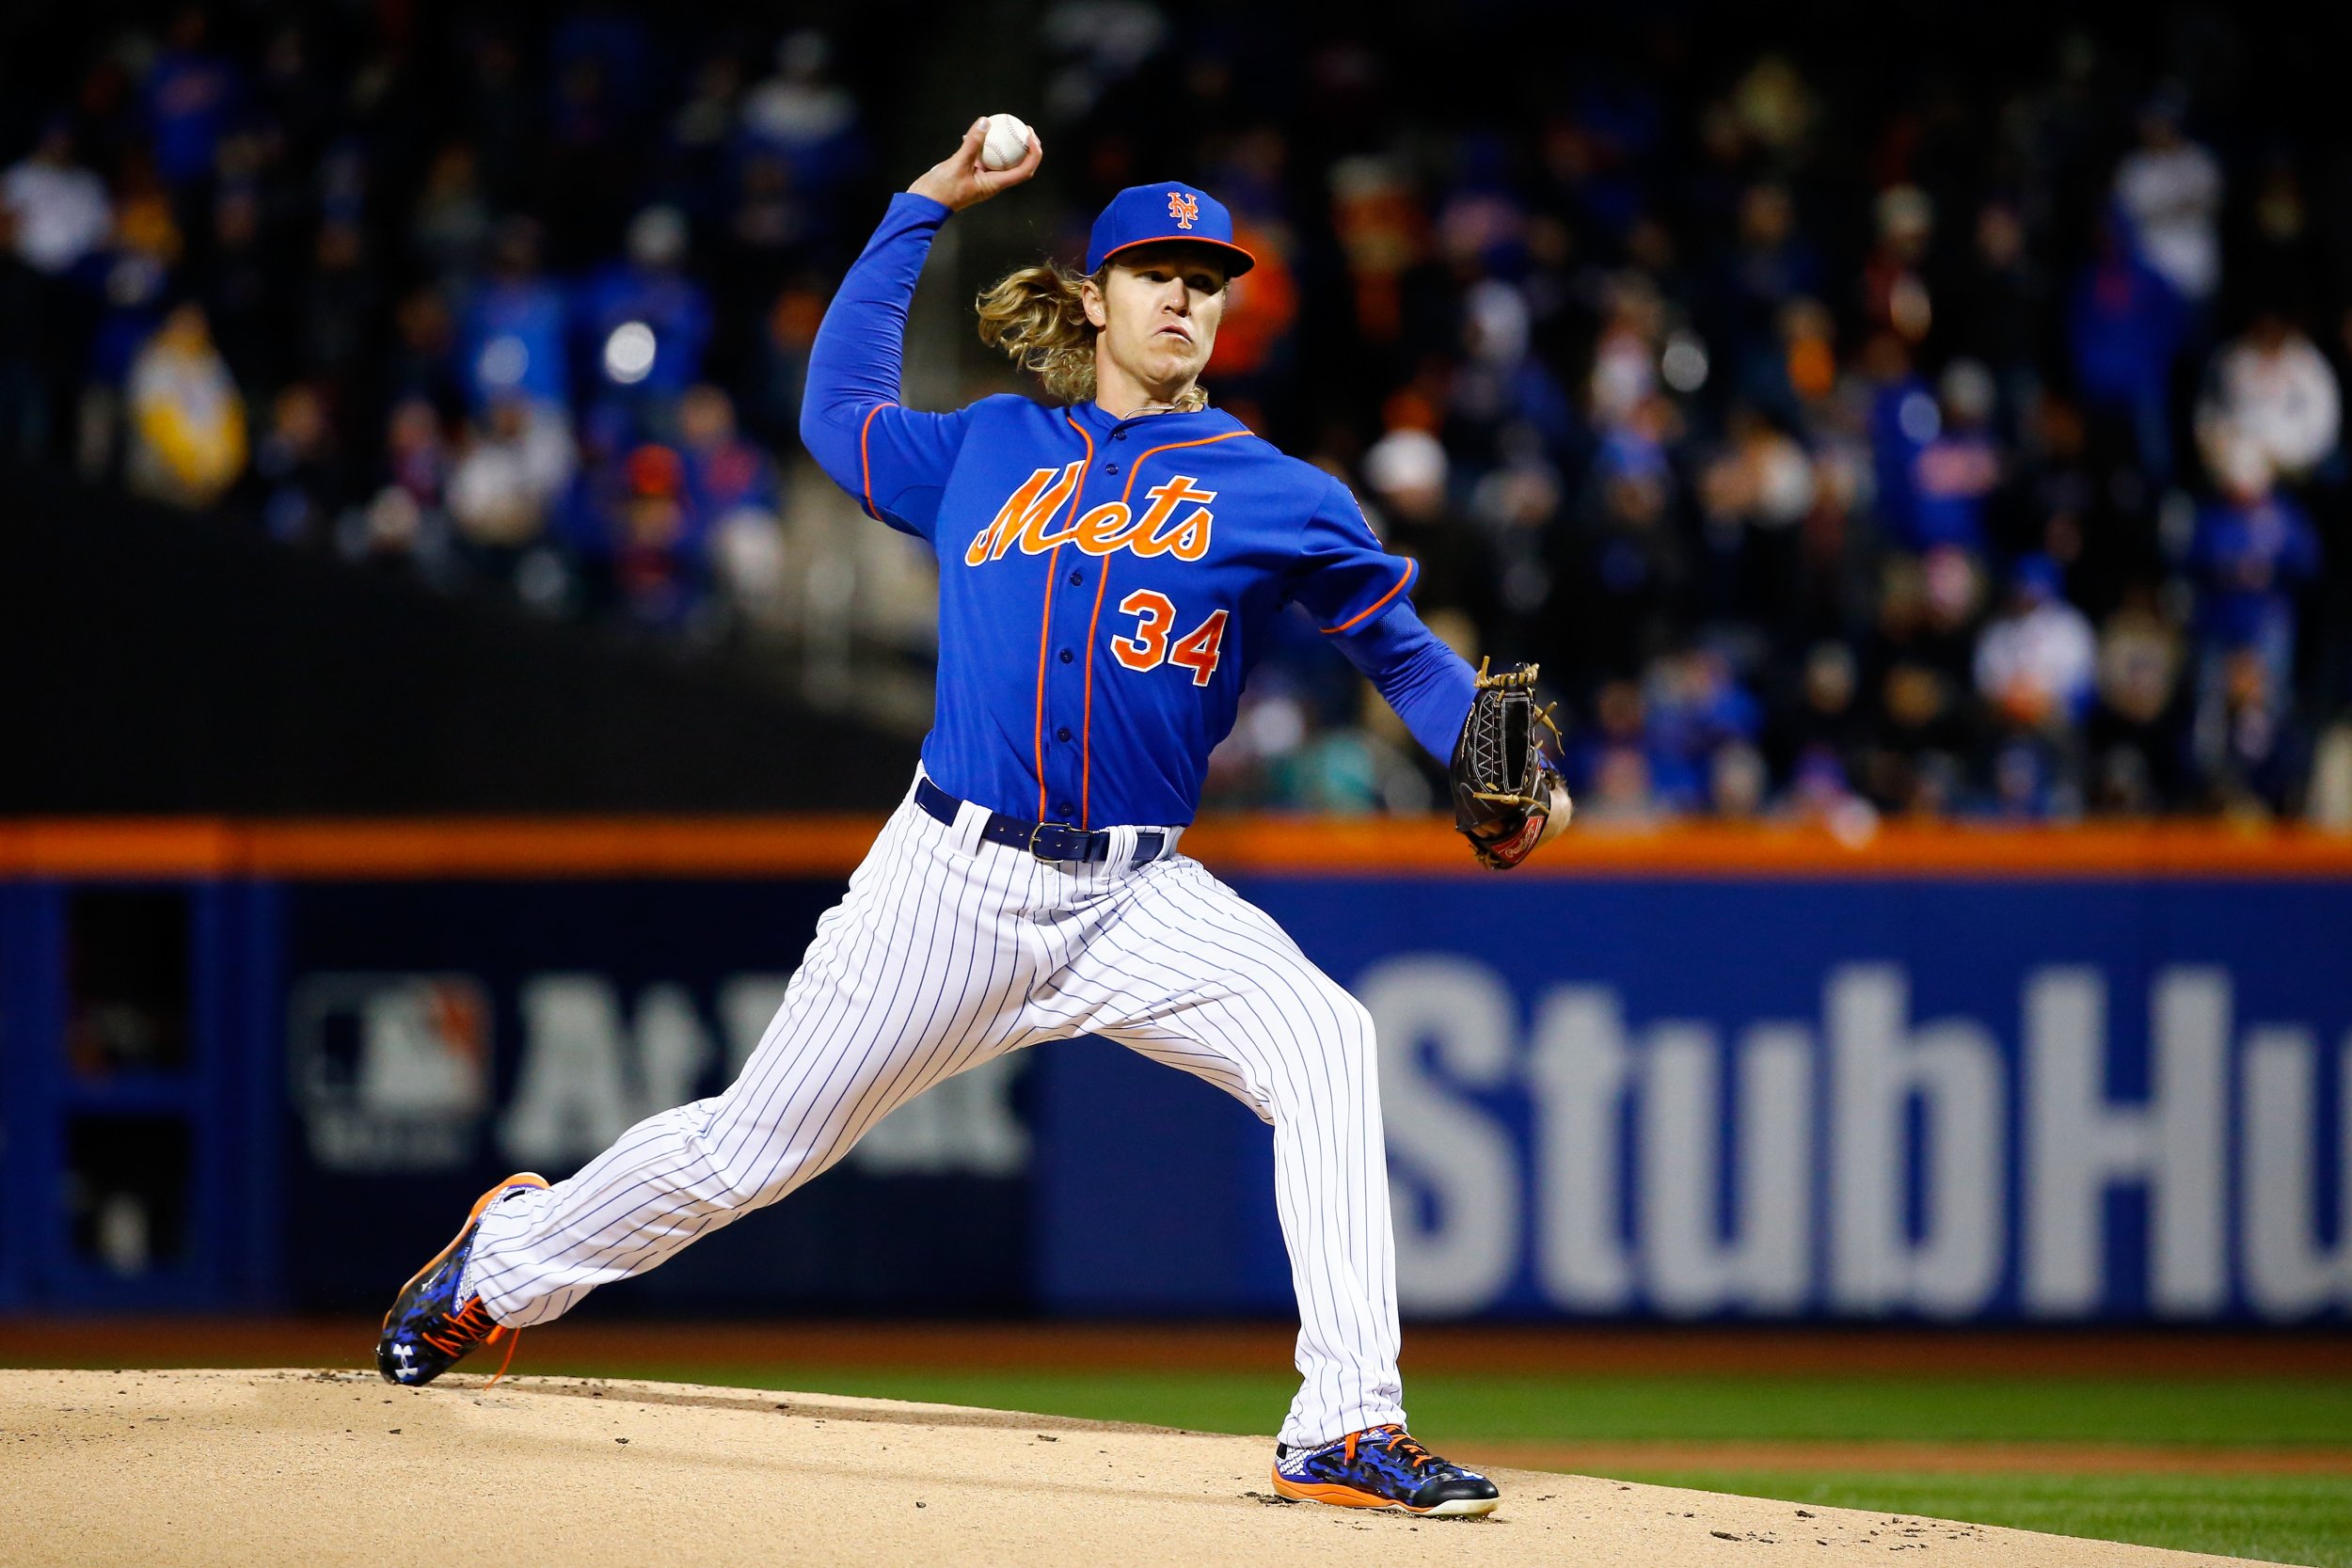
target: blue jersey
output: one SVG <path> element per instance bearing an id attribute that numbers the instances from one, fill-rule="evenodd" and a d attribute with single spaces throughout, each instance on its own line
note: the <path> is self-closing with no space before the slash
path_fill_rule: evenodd
<path id="1" fill-rule="evenodd" d="M 1093 403 L 1060 408 L 1005 394 L 942 415 L 898 406 L 899 353 L 908 304 L 945 206 L 902 193 L 836 294 L 813 350 L 802 432 L 818 461 L 877 518 L 930 543 L 940 563 L 939 653 L 934 726 L 922 750 L 926 771 L 944 788 L 1002 814 L 1082 827 L 1184 824 L 1195 816 L 1210 752 L 1232 727 L 1244 677 L 1278 613 L 1294 600 L 1377 682 L 1426 746 L 1445 755 L 1470 705 L 1471 674 L 1409 611 L 1416 563 L 1384 550 L 1348 490 L 1326 472 L 1284 454 L 1219 410 L 1116 418 Z"/>

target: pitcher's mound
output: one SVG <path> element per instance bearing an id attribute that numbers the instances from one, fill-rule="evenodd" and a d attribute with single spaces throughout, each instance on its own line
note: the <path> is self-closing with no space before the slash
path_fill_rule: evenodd
<path id="1" fill-rule="evenodd" d="M 2085 1566 L 2223 1561 L 2190 1554 L 1534 1472 L 1495 1471 L 1504 1504 L 1488 1518 L 1445 1522 L 1283 1502 L 1270 1497 L 1271 1441 L 946 1406 L 663 1384 L 520 1378 L 485 1391 L 481 1377 L 453 1375 L 424 1390 L 399 1390 L 355 1371 L 0 1371 L 0 1558 L 13 1564 L 386 1568 L 644 1568 L 648 1564 L 1084 1565 L 1164 1563 L 1187 1568 L 1328 1563 L 1719 1565 L 1876 1563 Z"/>

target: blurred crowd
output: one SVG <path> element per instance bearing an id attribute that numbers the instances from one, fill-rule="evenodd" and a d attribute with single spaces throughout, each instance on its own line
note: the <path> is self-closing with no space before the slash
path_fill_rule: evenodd
<path id="1" fill-rule="evenodd" d="M 974 111 L 1031 108 L 1052 155 L 1015 228 L 1073 257 L 1101 198 L 1135 180 L 1190 177 L 1224 198 L 1261 265 L 1236 288 L 1207 383 L 1213 402 L 1349 481 L 1387 538 L 1423 562 L 1422 614 L 1467 653 L 1543 660 L 1581 809 L 1591 819 L 1806 817 L 1858 831 L 1887 816 L 2059 820 L 2093 814 L 2352 815 L 2352 473 L 2343 447 L 2342 373 L 2352 341 L 2352 144 L 2315 51 L 2194 6 L 2107 32 L 2023 16 L 1919 15 L 1901 40 L 1690 10 L 1614 18 L 1495 5 L 1475 27 L 1328 22 L 1313 11 L 1056 0 L 1029 36 L 932 40 L 1018 60 L 1037 103 L 970 102 L 877 145 L 911 69 L 886 11 L 829 30 L 731 30 L 594 3 L 502 12 L 184 8 L 67 50 L 0 132 L 0 450 L 78 467 L 173 505 L 227 509 L 292 545 L 695 643 L 746 638 L 817 565 L 787 543 L 818 487 L 792 437 L 804 353 L 831 287 L 894 187 Z M 1436 806 L 1437 772 L 1303 621 L 1261 651 L 1239 725 L 1213 767 L 1212 803 L 1358 811 Z M 963 296 L 1025 252 L 958 256 Z M 967 391 L 1010 384 L 963 336 Z"/>
<path id="2" fill-rule="evenodd" d="M 62 46 L 73 70 L 33 83 L 0 195 L 0 452 L 71 465 L 175 506 L 227 509 L 290 545 L 411 571 L 448 588 L 500 593 L 545 614 L 605 618 L 692 641 L 721 641 L 775 594 L 802 359 L 829 285 L 863 237 L 868 156 L 857 98 L 834 78 L 826 36 L 804 30 L 680 53 L 644 16 L 588 5 L 525 21 L 389 6 L 367 10 L 182 6 L 139 25 Z"/>

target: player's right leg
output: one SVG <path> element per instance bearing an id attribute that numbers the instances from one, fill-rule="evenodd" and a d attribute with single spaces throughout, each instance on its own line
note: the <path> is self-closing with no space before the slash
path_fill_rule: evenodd
<path id="1" fill-rule="evenodd" d="M 1143 866 L 1117 897 L 1099 935 L 1070 960 L 1066 983 L 1048 986 L 1064 1033 L 1095 1033 L 1226 1089 L 1272 1127 L 1277 1203 L 1301 1316 L 1295 1357 L 1302 1384 L 1279 1436 L 1273 1481 L 1277 1493 L 1303 1500 L 1448 1515 L 1489 1513 L 1499 1501 L 1490 1480 L 1431 1453 L 1406 1432 L 1397 1364 L 1399 1335 L 1389 1195 L 1374 1025 L 1370 1014 L 1305 956 L 1277 923 L 1192 861 L 1182 856 Z"/>
<path id="2" fill-rule="evenodd" d="M 464 1252 L 443 1315 L 453 1322 L 471 1310 L 483 1329 L 528 1327 L 558 1317 L 598 1285 L 649 1270 L 700 1236 L 784 1196 L 834 1164 L 879 1119 L 926 1088 L 1027 1039 L 1019 1031 L 1021 1002 L 1037 971 L 1037 955 L 1019 942 L 1017 912 L 1035 900 L 1041 863 L 1023 855 L 975 852 L 971 835 L 934 820 L 909 800 L 895 815 L 853 877 L 844 900 L 826 913 L 774 1019 L 738 1079 L 723 1093 L 643 1120 L 572 1177 L 545 1189 L 509 1189 L 497 1195 L 456 1245 Z M 447 1339 L 462 1332 L 437 1318 L 409 1331 Z M 420 1363 L 438 1361 L 420 1383 L 456 1357 L 413 1356 Z M 389 1319 L 383 1355 L 396 1354 Z"/>

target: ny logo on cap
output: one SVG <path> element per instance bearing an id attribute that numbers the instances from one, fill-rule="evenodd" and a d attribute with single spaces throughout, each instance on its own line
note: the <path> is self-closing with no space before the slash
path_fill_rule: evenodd
<path id="1" fill-rule="evenodd" d="M 1198 217 L 1198 203 L 1195 198 L 1182 192 L 1170 192 L 1168 199 L 1169 215 L 1177 220 L 1177 227 L 1182 230 L 1190 230 Z"/>

